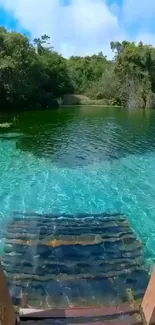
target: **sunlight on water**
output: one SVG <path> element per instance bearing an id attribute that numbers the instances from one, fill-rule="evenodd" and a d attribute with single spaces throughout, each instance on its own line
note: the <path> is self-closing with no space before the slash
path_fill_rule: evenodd
<path id="1" fill-rule="evenodd" d="M 151 140 L 151 149 L 143 150 L 142 145 L 145 141 L 145 130 L 143 138 L 136 130 L 136 138 L 132 139 L 132 129 L 126 127 L 127 119 L 123 118 L 123 126 L 112 117 L 104 118 L 104 129 L 102 129 L 103 119 L 101 115 L 100 119 L 89 119 L 91 120 L 80 119 L 69 121 L 66 129 L 61 126 L 57 122 L 58 133 L 52 133 L 50 139 L 50 131 L 47 127 L 40 129 L 40 134 L 37 134 L 34 125 L 34 134 L 31 133 L 29 128 L 29 134 L 21 128 L 20 133 L 16 130 L 10 134 L 10 139 L 4 139 L 7 135 L 4 134 L 0 142 L 0 169 L 1 173 L 0 200 L 0 217 L 4 228 L 4 223 L 11 218 L 14 211 L 25 212 L 54 213 L 101 212 L 119 212 L 127 214 L 131 225 L 145 245 L 145 253 L 148 263 L 152 264 L 155 258 L 155 175 L 154 171 L 155 161 L 155 151 L 152 144 L 154 139 Z M 148 135 L 145 146 L 150 145 L 149 138 L 153 135 Z M 123 142 L 129 136 L 125 149 Z M 55 143 L 51 145 L 52 138 Z M 25 148 L 22 146 L 25 140 Z M 23 133 L 25 137 L 23 140 Z"/>

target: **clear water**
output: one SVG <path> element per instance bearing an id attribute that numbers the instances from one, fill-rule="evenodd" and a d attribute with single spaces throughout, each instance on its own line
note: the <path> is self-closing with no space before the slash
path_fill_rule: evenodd
<path id="1" fill-rule="evenodd" d="M 30 112 L 14 114 L 15 118 L 13 127 L 7 130 L 1 129 L 0 138 L 0 213 L 1 227 L 5 227 L 5 222 L 10 219 L 15 211 L 24 212 L 37 212 L 41 213 L 54 212 L 72 213 L 83 212 L 119 212 L 127 214 L 131 225 L 144 244 L 147 263 L 151 266 L 155 259 L 155 112 L 151 111 L 127 112 L 117 109 L 92 107 L 83 107 L 79 108 L 71 108 L 54 111 Z"/>

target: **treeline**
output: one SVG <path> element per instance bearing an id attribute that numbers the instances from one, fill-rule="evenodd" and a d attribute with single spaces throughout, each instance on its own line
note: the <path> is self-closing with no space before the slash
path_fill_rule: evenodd
<path id="1" fill-rule="evenodd" d="M 121 43 L 117 42 L 111 42 L 111 48 L 114 53 L 114 59 L 110 61 L 102 52 L 96 55 L 82 57 L 78 56 L 73 56 L 68 59 L 63 58 L 61 54 L 57 53 L 50 45 L 50 38 L 46 35 L 34 40 L 33 45 L 26 36 L 15 32 L 9 32 L 1 26 L 0 31 L 0 109 L 18 109 L 53 108 L 58 106 L 58 102 L 67 94 L 81 94 L 87 96 L 93 100 L 103 100 L 112 105 L 120 105 L 133 108 L 151 108 L 155 106 L 155 48 L 149 45 L 145 45 L 141 42 L 137 45 L 133 43 L 125 41 Z"/>

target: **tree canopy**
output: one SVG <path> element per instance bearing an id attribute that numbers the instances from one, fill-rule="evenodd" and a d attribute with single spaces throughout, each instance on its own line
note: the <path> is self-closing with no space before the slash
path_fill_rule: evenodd
<path id="1" fill-rule="evenodd" d="M 38 38 L 36 38 L 32 44 L 27 37 L 19 33 L 6 31 L 2 26 L 0 29 L 0 109 L 27 109 L 56 107 L 59 98 L 63 98 L 65 94 L 79 94 L 87 96 L 91 99 L 106 99 L 112 104 L 117 104 L 129 107 L 149 108 L 155 106 L 155 48 L 149 45 L 145 45 L 141 42 L 138 44 L 126 41 L 121 42 L 111 42 L 111 48 L 114 53 L 114 59 L 109 61 L 102 52 L 89 56 L 82 57 L 78 56 L 73 56 L 68 59 L 64 58 L 51 46 L 49 36 L 45 34 Z"/>
<path id="2" fill-rule="evenodd" d="M 0 28 L 0 94 L 1 98 L 0 105 L 1 110 L 6 108 L 11 109 L 19 107 L 22 109 L 48 107 L 55 104 L 55 99 L 61 97 L 67 92 L 72 92 L 73 90 L 69 77 L 67 67 L 66 60 L 52 48 L 48 46 L 49 37 L 46 35 L 42 36 L 41 39 L 34 40 L 34 47 L 29 41 L 27 37 L 21 34 L 14 32 L 8 32 L 5 28 Z"/>

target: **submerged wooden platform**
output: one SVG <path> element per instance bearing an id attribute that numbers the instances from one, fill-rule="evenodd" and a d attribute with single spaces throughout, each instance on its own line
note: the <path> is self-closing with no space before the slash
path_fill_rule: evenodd
<path id="1" fill-rule="evenodd" d="M 108 214 L 104 213 L 96 215 L 85 214 L 77 215 L 54 215 L 24 214 L 16 213 L 7 228 L 4 234 L 5 240 L 4 255 L 2 261 L 8 280 L 9 287 L 14 304 L 23 308 L 37 308 L 44 309 L 51 308 L 58 313 L 55 318 L 60 315 L 65 314 L 65 310 L 69 310 L 85 308 L 106 308 L 105 315 L 112 307 L 114 315 L 116 306 L 124 308 L 126 315 L 130 316 L 138 310 L 139 305 L 143 297 L 149 280 L 149 276 L 145 267 L 141 242 L 137 240 L 136 236 L 129 226 L 126 216 L 118 214 Z M 70 322 L 72 324 L 72 316 Z"/>

